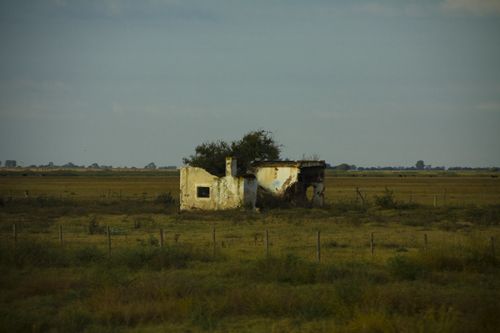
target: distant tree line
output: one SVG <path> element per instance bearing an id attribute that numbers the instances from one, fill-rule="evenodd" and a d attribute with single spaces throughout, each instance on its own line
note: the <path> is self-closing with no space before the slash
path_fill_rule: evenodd
<path id="1" fill-rule="evenodd" d="M 414 166 L 380 166 L 364 167 L 360 167 L 346 163 L 342 163 L 337 165 L 332 165 L 327 163 L 327 169 L 343 171 L 415 171 L 422 170 L 443 171 L 447 170 L 452 171 L 479 171 L 496 172 L 500 171 L 500 167 L 465 167 L 459 166 L 451 167 L 426 165 L 423 160 L 418 160 Z"/>
<path id="2" fill-rule="evenodd" d="M 60 165 L 56 165 L 54 162 L 50 162 L 46 164 L 34 165 L 36 164 L 29 165 L 30 168 L 53 168 L 76 169 L 110 169 L 117 168 L 110 165 L 103 165 L 105 164 L 100 165 L 97 163 L 93 163 L 87 166 L 83 165 L 78 165 L 72 162 Z M 147 169 L 176 169 L 178 166 L 170 165 L 157 167 L 154 162 L 150 162 L 142 168 Z M 15 168 L 20 167 L 16 160 L 6 160 L 3 166 L 5 168 Z M 135 167 L 129 167 L 132 169 L 138 169 Z M 0 167 L 2 167 L 2 163 L 0 160 Z M 118 167 L 121 168 L 129 168 L 125 166 L 126 167 Z"/>
<path id="3" fill-rule="evenodd" d="M 247 166 L 253 157 L 252 154 L 247 153 L 246 150 L 252 150 L 248 147 L 263 146 L 266 148 L 264 156 L 270 158 L 279 159 L 279 145 L 270 137 L 270 132 L 260 131 L 255 131 L 247 134 L 243 139 L 232 144 L 234 151 L 231 150 L 220 152 L 220 145 L 227 145 L 228 148 L 232 146 L 225 143 L 218 142 L 212 143 L 204 143 L 197 147 L 196 154 L 184 159 L 185 163 L 193 165 L 202 164 L 207 167 L 211 162 L 221 170 L 212 170 L 218 173 L 223 173 L 223 162 L 226 156 L 235 155 L 241 157 L 246 154 L 251 156 L 246 158 L 242 158 L 244 161 L 243 167 Z M 412 166 L 379 166 L 363 167 L 345 163 L 337 164 L 339 165 L 326 164 L 327 169 L 343 171 L 416 171 L 420 170 L 441 171 L 469 171 L 500 172 L 500 167 L 479 167 L 457 166 L 450 167 L 426 165 L 421 159 Z M 83 165 L 78 165 L 71 162 L 61 165 L 56 165 L 53 161 L 46 164 L 34 165 L 28 166 L 31 168 L 53 168 L 76 169 L 110 169 L 117 168 L 110 165 L 94 163 L 87 166 Z M 156 169 L 160 170 L 177 169 L 177 166 L 173 165 L 161 166 L 157 167 L 154 162 L 150 162 L 142 168 L 152 170 Z M 16 160 L 5 160 L 5 162 L 0 161 L 0 168 L 14 168 L 21 167 Z M 122 168 L 139 169 L 136 167 L 125 167 L 118 167 Z M 211 155 L 214 151 L 218 151 L 218 154 Z"/>

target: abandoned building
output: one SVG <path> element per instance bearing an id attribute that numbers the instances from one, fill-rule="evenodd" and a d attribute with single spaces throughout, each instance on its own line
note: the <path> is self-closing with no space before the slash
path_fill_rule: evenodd
<path id="1" fill-rule="evenodd" d="M 216 210 L 231 209 L 240 207 L 255 208 L 257 203 L 257 198 L 270 197 L 292 203 L 297 205 L 321 207 L 324 202 L 324 171 L 326 165 L 324 161 L 258 161 L 252 163 L 249 173 L 242 175 L 237 175 L 237 160 L 231 157 L 226 157 L 226 174 L 222 177 L 218 177 L 201 168 L 195 167 L 182 167 L 180 173 L 180 210 L 200 209 L 205 210 Z"/>
<path id="2" fill-rule="evenodd" d="M 255 174 L 260 190 L 273 196 L 297 205 L 320 207 L 324 205 L 324 172 L 326 165 L 324 161 L 259 161 L 252 164 L 252 172 Z"/>
<path id="3" fill-rule="evenodd" d="M 237 160 L 228 156 L 226 159 L 226 173 L 224 177 L 218 177 L 201 168 L 195 167 L 183 167 L 180 171 L 180 210 L 187 210 L 198 209 L 207 210 L 216 210 L 231 209 L 241 207 L 255 208 L 257 195 L 257 182 L 255 176 L 251 174 L 237 175 Z"/>

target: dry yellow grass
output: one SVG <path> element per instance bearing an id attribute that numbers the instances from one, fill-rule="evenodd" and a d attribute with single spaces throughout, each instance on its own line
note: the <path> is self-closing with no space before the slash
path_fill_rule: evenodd
<path id="1" fill-rule="evenodd" d="M 500 178 L 495 178 L 491 176 L 429 176 L 424 173 L 420 176 L 408 176 L 400 177 L 396 174 L 391 174 L 381 177 L 369 176 L 369 173 L 353 173 L 349 176 L 327 173 L 325 198 L 329 202 L 334 203 L 340 200 L 351 200 L 356 199 L 356 187 L 370 200 L 375 195 L 381 195 L 387 188 L 393 191 L 396 198 L 402 201 L 432 205 L 436 196 L 438 205 L 490 204 L 500 204 Z M 178 196 L 179 186 L 178 173 L 170 171 L 160 172 L 152 172 L 144 171 L 142 176 L 140 172 L 132 174 L 125 172 L 112 172 L 107 176 L 87 176 L 83 171 L 77 176 L 64 176 L 48 173 L 45 177 L 37 176 L 9 176 L 0 178 L 0 196 L 24 197 L 27 190 L 31 196 L 38 196 L 42 195 L 69 198 L 90 200 L 112 198 L 154 198 L 160 193 L 171 192 L 173 196 Z"/>

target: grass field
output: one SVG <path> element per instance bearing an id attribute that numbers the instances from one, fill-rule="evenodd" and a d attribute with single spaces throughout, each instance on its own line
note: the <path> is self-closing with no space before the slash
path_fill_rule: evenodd
<path id="1" fill-rule="evenodd" d="M 175 200 L 178 195 L 178 174 L 172 171 L 87 173 L 51 172 L 10 172 L 0 175 L 0 289 L 0 331 L 39 332 L 192 332 L 205 331 L 228 332 L 496 332 L 500 326 L 500 267 L 497 241 L 500 237 L 500 181 L 494 174 L 368 173 L 326 174 L 326 207 L 322 209 L 299 208 L 263 210 L 259 213 L 242 211 L 178 213 Z M 320 233 L 320 263 L 317 257 L 318 229 Z M 160 228 L 164 235 L 164 246 L 160 248 Z M 13 236 L 13 223 L 17 231 L 17 243 Z M 106 232 L 110 228 L 111 252 Z M 63 233 L 62 245 L 59 236 L 60 227 Z M 269 236 L 266 249 L 266 230 Z"/>

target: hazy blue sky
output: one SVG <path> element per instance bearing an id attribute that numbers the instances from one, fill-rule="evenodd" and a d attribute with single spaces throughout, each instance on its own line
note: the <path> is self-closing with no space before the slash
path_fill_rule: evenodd
<path id="1" fill-rule="evenodd" d="M 15 159 L 27 165 L 47 162 L 87 164 L 94 163 L 143 166 L 152 160 L 158 165 L 181 164 L 181 158 L 192 153 L 199 142 L 220 139 L 233 141 L 252 129 L 269 129 L 284 147 L 283 156 L 296 160 L 304 154 L 318 154 L 332 164 L 344 162 L 360 165 L 412 165 L 420 158 L 433 165 L 460 165 L 483 166 L 500 165 L 500 0 L 386 0 L 374 1 L 280 0 L 225 1 L 193 0 L 77 0 L 0 1 L 0 160 Z"/>

